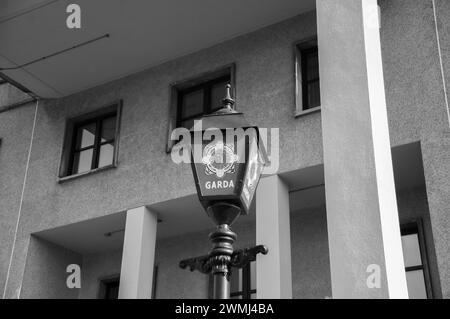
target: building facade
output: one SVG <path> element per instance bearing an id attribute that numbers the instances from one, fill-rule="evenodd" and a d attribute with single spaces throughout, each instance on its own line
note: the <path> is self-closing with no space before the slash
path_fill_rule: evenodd
<path id="1" fill-rule="evenodd" d="M 0 285 L 4 298 L 209 298 L 212 284 L 209 276 L 179 268 L 180 260 L 206 254 L 210 248 L 208 233 L 214 227 L 198 201 L 190 165 L 173 163 L 171 133 L 175 127 L 189 127 L 195 118 L 218 109 L 226 84 L 231 82 L 237 110 L 258 127 L 272 129 L 269 149 L 273 160 L 279 159 L 276 173 L 265 174 L 260 182 L 251 213 L 240 218 L 233 227 L 238 236 L 235 249 L 264 244 L 270 248 L 267 256 L 260 256 L 246 268 L 233 270 L 231 291 L 234 298 L 450 298 L 450 121 L 448 99 L 450 76 L 450 2 L 443 0 L 345 0 L 287 1 L 266 1 L 258 10 L 230 0 L 223 12 L 198 1 L 189 9 L 172 5 L 171 14 L 182 16 L 175 27 L 164 24 L 164 4 L 123 7 L 120 1 L 112 1 L 112 19 L 96 24 L 101 5 L 80 1 L 82 24 L 81 30 L 51 29 L 61 18 L 49 19 L 61 11 L 64 22 L 67 3 L 37 2 L 33 7 L 8 7 L 0 21 L 2 81 L 0 85 Z M 152 43 L 133 47 L 126 42 L 145 39 Z M 152 23 L 152 29 L 142 30 L 141 22 Z M 32 28 L 34 38 L 25 38 L 27 28 Z M 199 21 L 194 20 L 199 11 L 207 17 Z M 124 19 L 118 24 L 113 15 L 120 13 Z M 77 42 L 84 44 L 62 53 Z M 89 40 L 105 33 L 92 44 Z"/>

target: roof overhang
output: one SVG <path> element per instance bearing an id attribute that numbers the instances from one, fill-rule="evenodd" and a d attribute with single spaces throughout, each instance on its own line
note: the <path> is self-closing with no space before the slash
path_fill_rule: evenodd
<path id="1" fill-rule="evenodd" d="M 50 98 L 66 96 L 143 70 L 264 27 L 314 9 L 315 0 L 192 0 L 188 1 L 172 0 L 136 0 L 132 1 L 114 0 L 76 0 L 81 9 L 81 29 L 69 29 L 66 25 L 66 20 L 69 15 L 65 10 L 72 1 L 58 0 L 2 0 L 0 4 L 0 68 L 16 67 L 83 43 L 89 43 L 17 69 L 0 71 L 8 77 L 43 98 Z M 107 33 L 111 37 L 103 37 Z"/>

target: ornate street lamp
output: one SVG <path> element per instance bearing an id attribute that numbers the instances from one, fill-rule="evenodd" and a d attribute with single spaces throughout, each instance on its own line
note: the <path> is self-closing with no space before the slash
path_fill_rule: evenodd
<path id="1" fill-rule="evenodd" d="M 191 130 L 192 143 L 191 148 L 192 169 L 199 199 L 209 216 L 216 225 L 216 230 L 209 235 L 212 245 L 212 249 L 208 255 L 180 261 L 180 267 L 184 269 L 189 266 L 191 271 L 198 270 L 204 273 L 212 273 L 214 280 L 214 299 L 229 299 L 230 289 L 229 281 L 231 273 L 231 267 L 242 267 L 255 258 L 258 253 L 267 254 L 268 250 L 264 245 L 236 251 L 233 250 L 233 244 L 237 237 L 230 227 L 241 214 L 248 214 L 264 166 L 267 162 L 267 158 L 258 127 L 249 124 L 241 113 L 234 110 L 233 106 L 235 102 L 231 97 L 230 91 L 231 85 L 226 85 L 227 92 L 221 109 L 212 114 L 203 116 L 194 126 Z"/>

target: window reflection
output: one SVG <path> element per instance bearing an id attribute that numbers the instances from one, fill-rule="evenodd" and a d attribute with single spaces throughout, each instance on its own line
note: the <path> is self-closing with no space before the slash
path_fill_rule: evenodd
<path id="1" fill-rule="evenodd" d="M 100 117 L 75 125 L 74 132 L 75 140 L 71 154 L 71 162 L 69 175 L 83 173 L 94 169 L 112 165 L 114 161 L 114 152 L 116 129 L 116 114 L 111 114 L 109 115 Z"/>

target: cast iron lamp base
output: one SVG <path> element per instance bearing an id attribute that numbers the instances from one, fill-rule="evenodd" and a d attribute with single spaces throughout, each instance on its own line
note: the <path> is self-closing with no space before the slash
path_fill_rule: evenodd
<path id="1" fill-rule="evenodd" d="M 178 265 L 183 269 L 188 268 L 192 271 L 196 270 L 206 274 L 212 273 L 214 280 L 214 299 L 229 299 L 230 293 L 230 286 L 229 282 L 231 274 L 231 267 L 241 268 L 255 260 L 258 253 L 267 254 L 269 249 L 263 245 L 233 251 L 232 245 L 236 239 L 236 235 L 227 224 L 217 226 L 216 231 L 210 234 L 210 239 L 213 244 L 210 254 L 208 255 L 182 260 Z"/>

